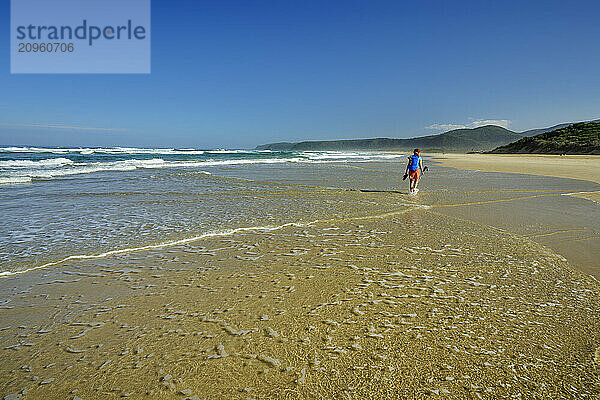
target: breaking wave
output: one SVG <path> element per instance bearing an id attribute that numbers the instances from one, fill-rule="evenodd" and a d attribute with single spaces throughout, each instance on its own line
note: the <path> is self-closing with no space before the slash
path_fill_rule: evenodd
<path id="1" fill-rule="evenodd" d="M 74 175 L 111 171 L 130 171 L 138 169 L 183 168 L 200 168 L 219 166 L 253 164 L 312 163 L 387 161 L 404 156 L 396 154 L 350 152 L 281 152 L 266 150 L 208 150 L 186 149 L 150 149 L 118 147 L 114 148 L 50 148 L 28 147 L 0 147 L 0 185 L 30 183 L 36 180 L 44 180 Z"/>

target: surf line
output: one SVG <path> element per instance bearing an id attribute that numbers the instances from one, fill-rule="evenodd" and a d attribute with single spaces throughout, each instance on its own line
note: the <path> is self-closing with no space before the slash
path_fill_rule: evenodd
<path id="1" fill-rule="evenodd" d="M 599 193 L 600 191 L 581 191 L 577 192 L 563 193 L 562 195 L 568 196 L 580 194 L 586 194 L 595 193 Z"/>
<path id="2" fill-rule="evenodd" d="M 524 237 L 533 238 L 544 237 L 556 235 L 564 233 L 580 232 L 584 231 L 588 232 L 592 230 L 592 228 L 590 228 L 586 227 L 586 228 L 579 229 L 565 230 L 560 230 L 549 233 L 541 234 L 537 234 L 526 236 Z"/>
<path id="3" fill-rule="evenodd" d="M 276 226 L 262 226 L 242 227 L 219 232 L 207 233 L 193 237 L 171 241 L 150 245 L 114 250 L 98 254 L 86 255 L 72 255 L 60 260 L 51 262 L 35 267 L 20 271 L 16 271 L 10 272 L 8 271 L 0 273 L 0 278 L 23 274 L 34 270 L 46 268 L 51 266 L 58 265 L 70 260 L 91 259 L 96 259 L 103 258 L 114 255 L 161 248 L 179 245 L 196 241 L 211 237 L 227 236 L 242 232 L 253 231 L 273 231 L 282 229 L 289 226 L 306 227 L 319 222 L 319 220 L 315 220 L 307 223 L 298 223 L 294 222 Z"/>
<path id="4" fill-rule="evenodd" d="M 477 205 L 481 205 L 512 201 L 519 200 L 541 197 L 555 196 L 559 194 L 553 193 L 548 194 L 542 194 L 512 198 L 491 200 L 474 202 L 463 203 L 453 204 L 446 204 L 432 205 L 431 208 L 455 207 L 466 206 Z"/>
<path id="5" fill-rule="evenodd" d="M 174 246 L 197 241 L 212 237 L 228 236 L 243 232 L 250 232 L 254 231 L 263 232 L 270 232 L 280 230 L 289 227 L 306 227 L 314 225 L 318 223 L 324 223 L 347 220 L 359 220 L 381 218 L 405 213 L 416 208 L 428 209 L 430 207 L 410 204 L 414 208 L 408 208 L 405 210 L 394 211 L 376 215 L 336 218 L 327 219 L 321 220 L 319 219 L 304 223 L 300 222 L 292 222 L 276 226 L 261 226 L 241 227 L 220 232 L 212 232 L 188 238 L 149 245 L 108 251 L 99 254 L 83 255 L 72 255 L 60 260 L 46 263 L 42 265 L 20 271 L 10 271 L 0 272 L 0 278 L 6 278 L 57 265 L 72 260 L 96 259 L 108 257 L 113 255 L 131 253 L 139 251 L 149 250 Z"/>
<path id="6" fill-rule="evenodd" d="M 586 200 L 591 201 L 597 204 L 600 204 L 600 202 L 587 197 L 581 195 L 597 193 L 600 193 L 600 191 L 582 191 L 580 192 L 564 193 L 561 195 L 567 196 L 580 198 Z"/>

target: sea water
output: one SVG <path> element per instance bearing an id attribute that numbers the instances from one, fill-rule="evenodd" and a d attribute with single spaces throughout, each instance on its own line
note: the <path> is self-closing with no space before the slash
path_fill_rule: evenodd
<path id="1" fill-rule="evenodd" d="M 287 152 L 227 150 L 112 148 L 75 148 L 6 147 L 0 150 L 0 273 L 9 274 L 41 266 L 74 256 L 98 255 L 106 252 L 188 239 L 203 235 L 252 226 L 272 226 L 316 218 L 332 213 L 336 205 L 321 202 L 305 203 L 300 207 L 295 195 L 288 193 L 284 175 L 288 175 L 296 181 L 304 175 L 311 184 L 320 181 L 324 186 L 339 165 L 398 160 L 403 155 L 350 152 Z M 303 189 L 307 194 L 312 189 L 308 186 Z"/>
<path id="2" fill-rule="evenodd" d="M 421 191 L 412 197 L 408 193 L 408 181 L 402 181 L 407 155 L 357 152 L 288 152 L 223 150 L 108 148 L 80 149 L 13 147 L 0 150 L 0 274 L 8 275 L 58 262 L 69 257 L 86 257 L 197 238 L 203 236 L 256 227 L 276 227 L 291 223 L 307 224 L 312 221 L 343 216 L 349 209 L 366 214 L 392 212 L 410 204 L 428 207 L 433 211 L 472 220 L 532 239 L 550 247 L 587 272 L 600 276 L 597 261 L 600 254 L 600 209 L 595 202 L 561 195 L 572 192 L 597 190 L 600 186 L 591 182 L 527 175 L 478 172 L 439 167 L 426 156 L 425 163 L 430 166 L 419 184 Z M 344 196 L 345 191 L 359 191 L 360 196 Z M 384 193 L 385 202 L 375 198 L 374 193 Z"/>

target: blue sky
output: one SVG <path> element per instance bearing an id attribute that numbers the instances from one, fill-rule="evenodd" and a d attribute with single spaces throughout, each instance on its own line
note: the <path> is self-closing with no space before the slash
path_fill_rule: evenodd
<path id="1" fill-rule="evenodd" d="M 438 133 L 447 128 L 495 122 L 517 131 L 574 121 L 600 118 L 600 54 L 597 45 L 600 35 L 600 2 L 596 1 L 260 1 L 152 1 L 152 73 L 148 75 L 10 75 L 10 36 L 9 2 L 2 2 L 0 46 L 6 50 L 0 52 L 0 144 L 52 146 L 112 146 L 224 148 L 250 148 L 258 144 L 277 141 L 379 137 L 409 137 Z"/>

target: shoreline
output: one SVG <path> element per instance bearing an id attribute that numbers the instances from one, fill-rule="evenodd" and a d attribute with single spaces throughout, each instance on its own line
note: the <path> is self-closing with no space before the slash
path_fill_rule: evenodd
<path id="1" fill-rule="evenodd" d="M 528 210 L 522 203 L 509 203 L 524 197 L 511 189 L 513 179 L 463 173 L 464 186 L 444 186 L 457 171 L 435 167 L 419 197 L 389 190 L 400 170 L 392 163 L 346 166 L 312 185 L 336 183 L 336 190 L 303 187 L 314 174 L 298 175 L 272 201 L 273 191 L 260 192 L 275 204 L 293 196 L 295 209 L 288 209 L 296 222 L 235 230 L 226 235 L 208 235 L 167 245 L 142 247 L 132 251 L 113 250 L 94 257 L 71 258 L 53 266 L 0 280 L 0 292 L 6 300 L 1 306 L 0 347 L 0 396 L 23 394 L 36 398 L 106 398 L 151 396 L 156 399 L 187 398 L 363 398 L 426 397 L 445 393 L 457 398 L 534 396 L 596 396 L 599 392 L 594 354 L 600 352 L 600 282 L 560 256 L 554 249 L 532 239 L 487 223 L 439 212 L 445 206 L 463 213 L 487 212 L 487 207 L 518 204 L 520 212 Z M 556 183 L 555 194 L 539 199 L 553 210 L 560 210 L 555 201 L 572 202 L 559 194 L 588 188 L 579 182 L 546 178 L 522 180 L 519 189 L 535 196 L 548 196 L 548 188 Z M 330 204 L 329 212 L 316 215 L 306 204 Z M 348 166 L 358 179 L 345 185 Z M 572 376 L 575 383 L 565 390 L 563 376 Z M 470 181 L 477 191 L 464 191 Z M 503 207 L 494 215 L 505 216 Z M 592 206 L 580 201 L 586 211 Z"/>
<path id="2" fill-rule="evenodd" d="M 595 204 L 587 207 L 576 203 L 570 204 L 554 198 L 534 203 L 515 205 L 523 210 L 518 214 L 527 219 L 522 221 L 515 220 L 508 214 L 515 210 L 509 206 L 492 210 L 454 210 L 446 209 L 448 213 L 501 228 L 510 230 L 512 226 L 522 226 L 518 234 L 525 238 L 530 238 L 567 258 L 575 268 L 599 279 L 597 256 L 599 244 L 598 225 L 593 223 L 593 219 L 586 222 L 580 218 L 571 222 L 568 217 L 561 217 L 562 213 L 556 215 L 557 219 L 550 221 L 547 216 L 531 209 L 539 208 L 554 212 L 561 210 L 569 210 L 566 215 L 589 212 L 597 212 L 596 206 L 600 203 L 600 192 L 595 184 L 600 182 L 600 156 L 590 155 L 531 155 L 511 154 L 507 155 L 485 154 L 449 154 L 436 153 L 429 155 L 438 165 L 465 171 L 492 172 L 535 176 L 559 178 L 592 183 L 589 191 L 567 191 L 556 194 L 565 198 L 571 197 L 584 199 Z M 537 225 L 542 221 L 546 226 L 546 231 L 527 230 L 526 225 Z M 507 218 L 492 218 L 500 212 Z M 515 183 L 525 178 L 515 175 Z"/>
<path id="3" fill-rule="evenodd" d="M 478 154 L 442 153 L 425 154 L 431 156 L 433 160 L 438 162 L 443 166 L 487 172 L 498 172 L 526 174 L 585 180 L 600 183 L 600 156 L 594 155 L 568 155 L 562 156 L 558 155 L 516 154 Z M 577 176 L 582 172 L 586 173 L 584 177 Z M 559 167 L 556 162 L 561 162 Z"/>
<path id="4" fill-rule="evenodd" d="M 277 398 L 292 394 L 296 398 L 353 398 L 406 396 L 423 397 L 442 393 L 465 399 L 477 392 L 487 398 L 519 395 L 597 395 L 594 354 L 599 344 L 598 283 L 534 242 L 472 223 L 417 208 L 386 218 L 338 218 L 302 227 L 291 225 L 277 231 L 241 232 L 234 237 L 213 237 L 164 249 L 150 249 L 126 256 L 115 254 L 101 260 L 71 260 L 26 292 L 18 293 L 3 310 L 1 369 L 5 377 L 0 384 L 1 395 L 24 392 L 33 397 L 59 398 L 138 397 L 148 395 L 167 400 L 179 393 L 210 398 Z M 579 383 L 564 390 L 561 377 L 572 374 Z M 400 226 L 417 226 L 426 236 L 418 238 Z M 549 373 L 535 373 L 537 367 Z"/>
<path id="5" fill-rule="evenodd" d="M 584 180 L 600 184 L 600 156 L 592 155 L 568 155 L 562 156 L 558 155 L 518 154 L 478 154 L 433 153 L 428 155 L 442 166 L 447 167 L 485 172 L 491 172 L 514 173 L 541 176 L 547 176 L 571 179 Z M 572 193 L 568 195 L 600 203 L 600 191 Z"/>

